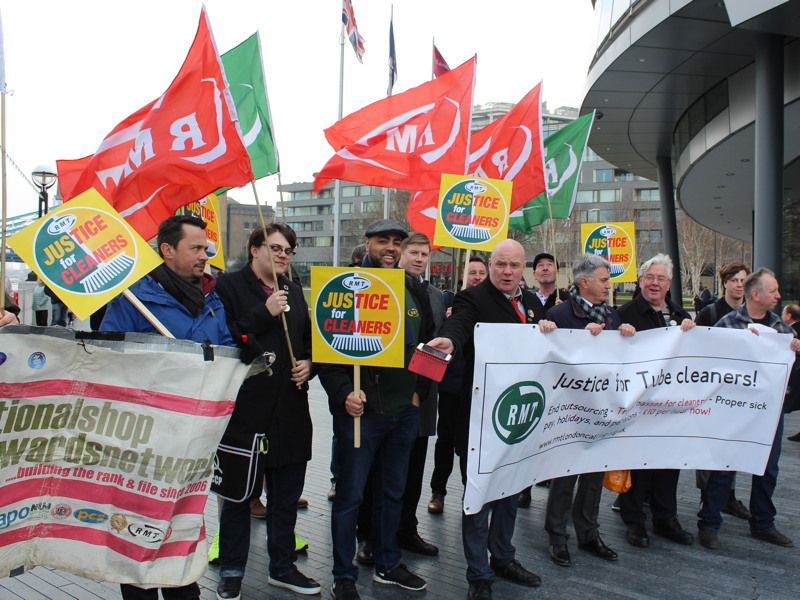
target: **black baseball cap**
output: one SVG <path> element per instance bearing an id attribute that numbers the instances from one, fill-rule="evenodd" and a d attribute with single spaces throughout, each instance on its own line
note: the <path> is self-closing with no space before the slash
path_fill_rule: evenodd
<path id="1" fill-rule="evenodd" d="M 558 269 L 558 266 L 555 260 L 553 255 L 548 253 L 538 253 L 534 259 L 533 264 L 533 270 L 535 270 L 539 261 L 544 259 L 548 259 L 552 261 L 556 265 L 556 269 Z"/>

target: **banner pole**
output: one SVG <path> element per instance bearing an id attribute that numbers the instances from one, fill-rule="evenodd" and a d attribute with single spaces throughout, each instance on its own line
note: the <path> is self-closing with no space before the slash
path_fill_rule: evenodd
<path id="1" fill-rule="evenodd" d="M 466 249 L 464 267 L 462 278 L 462 289 L 466 289 L 467 280 L 471 255 L 471 248 Z"/>
<path id="2" fill-rule="evenodd" d="M 354 419 L 354 448 L 360 448 L 361 444 L 361 417 L 357 415 Z M 359 395 L 361 386 L 360 382 L 361 376 L 360 365 L 357 364 L 353 366 L 354 372 L 354 393 Z"/>
<path id="3" fill-rule="evenodd" d="M 258 195 L 254 181 L 251 182 L 256 202 L 261 228 L 263 229 L 273 277 L 277 292 L 278 286 L 278 277 L 276 271 L 274 260 L 271 249 L 268 244 L 266 226 Z M 281 312 L 281 320 L 286 340 L 291 361 L 292 368 L 296 367 L 297 363 L 294 355 L 285 314 L 285 312 Z M 287 302 L 287 308 L 289 307 Z"/>
<path id="4" fill-rule="evenodd" d="M 550 226 L 552 242 L 552 252 L 554 259 L 557 274 L 558 270 L 558 266 L 555 233 L 554 224 L 550 194 L 546 192 L 547 201 L 548 205 Z M 558 286 L 558 282 L 556 280 L 556 286 Z"/>
<path id="5" fill-rule="evenodd" d="M 277 172 L 278 180 L 278 186 L 280 202 L 281 210 L 281 222 L 286 223 L 286 210 L 284 202 L 284 198 L 282 186 L 281 173 L 280 171 Z M 293 275 L 291 262 L 288 266 L 289 279 L 293 281 Z M 254 187 L 255 190 L 255 182 L 252 182 Z"/>

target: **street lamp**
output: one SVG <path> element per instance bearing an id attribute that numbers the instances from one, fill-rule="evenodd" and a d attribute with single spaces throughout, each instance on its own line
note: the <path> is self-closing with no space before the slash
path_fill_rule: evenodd
<path id="1" fill-rule="evenodd" d="M 39 189 L 39 199 L 38 216 L 40 217 L 48 212 L 48 195 L 47 190 L 55 184 L 57 177 L 56 171 L 50 166 L 46 164 L 41 164 L 35 168 L 32 174 L 33 181 Z"/>

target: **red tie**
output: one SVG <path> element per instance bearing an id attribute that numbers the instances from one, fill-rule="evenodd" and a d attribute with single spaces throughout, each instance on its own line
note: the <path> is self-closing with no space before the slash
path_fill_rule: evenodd
<path id="1" fill-rule="evenodd" d="M 524 313 L 520 310 L 516 296 L 513 298 L 508 298 L 511 304 L 518 316 L 521 322 L 525 324 L 525 318 Z"/>

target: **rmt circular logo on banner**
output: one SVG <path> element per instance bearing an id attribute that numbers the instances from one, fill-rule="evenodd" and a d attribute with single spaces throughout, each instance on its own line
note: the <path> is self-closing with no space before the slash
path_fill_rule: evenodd
<path id="1" fill-rule="evenodd" d="M 505 218 L 498 215 L 498 210 L 504 207 L 503 195 L 499 190 L 488 182 L 483 180 L 463 180 L 450 187 L 443 196 L 441 204 L 441 220 L 447 232 L 453 237 L 466 244 L 480 244 L 495 237 L 505 225 Z M 506 214 L 506 211 L 499 210 L 501 214 Z"/>
<path id="2" fill-rule="evenodd" d="M 136 264 L 136 246 L 132 231 L 123 220 L 108 213 L 94 208 L 76 207 L 66 214 L 62 212 L 44 222 L 34 237 L 34 249 L 37 265 L 49 283 L 73 294 L 92 294 L 112 290 L 126 279 Z"/>
<path id="3" fill-rule="evenodd" d="M 399 309 L 400 304 L 394 292 L 388 284 L 372 273 L 354 271 L 342 274 L 328 281 L 319 294 L 315 308 L 315 317 L 324 341 L 336 352 L 349 358 L 363 359 L 379 355 L 392 344 L 401 329 L 402 319 Z"/>
<path id="4" fill-rule="evenodd" d="M 583 252 L 601 256 L 611 263 L 610 275 L 612 280 L 624 274 L 631 266 L 633 259 L 633 243 L 625 229 L 608 224 L 597 226 L 587 237 Z"/>
<path id="5" fill-rule="evenodd" d="M 534 430 L 541 420 L 544 413 L 545 403 L 545 393 L 543 388 L 538 382 L 527 381 L 515 383 L 502 392 L 495 403 L 492 415 L 492 420 L 495 431 L 499 438 L 509 446 L 520 442 L 527 438 Z"/>

